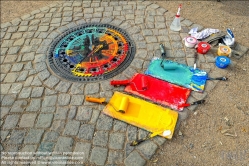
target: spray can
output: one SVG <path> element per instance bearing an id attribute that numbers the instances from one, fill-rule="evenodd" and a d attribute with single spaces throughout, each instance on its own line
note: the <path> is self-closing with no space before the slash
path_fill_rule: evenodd
<path id="1" fill-rule="evenodd" d="M 173 21 L 170 26 L 170 29 L 173 31 L 180 31 L 181 29 L 180 17 L 181 3 L 178 8 L 178 11 Z"/>

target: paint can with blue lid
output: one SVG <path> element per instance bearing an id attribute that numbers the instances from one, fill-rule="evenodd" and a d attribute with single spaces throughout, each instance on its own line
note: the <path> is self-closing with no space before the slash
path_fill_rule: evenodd
<path id="1" fill-rule="evenodd" d="M 220 56 L 216 57 L 216 63 L 215 63 L 217 67 L 223 69 L 227 67 L 228 67 L 228 66 L 231 62 L 229 58 L 226 56 Z"/>

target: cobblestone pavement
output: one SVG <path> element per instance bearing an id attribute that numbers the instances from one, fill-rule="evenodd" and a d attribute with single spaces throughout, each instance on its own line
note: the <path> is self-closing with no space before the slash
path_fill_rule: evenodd
<path id="1" fill-rule="evenodd" d="M 111 118 L 101 113 L 104 106 L 87 102 L 83 99 L 88 95 L 111 98 L 114 90 L 122 91 L 122 88 L 114 88 L 109 85 L 109 80 L 85 84 L 66 81 L 59 78 L 51 72 L 46 62 L 46 53 L 53 39 L 69 28 L 88 22 L 96 22 L 107 23 L 124 28 L 135 42 L 136 46 L 136 53 L 135 58 L 130 66 L 114 78 L 119 79 L 130 78 L 135 72 L 144 72 L 153 57 L 160 57 L 159 43 L 164 43 L 167 49 L 167 58 L 193 67 L 194 60 L 194 49 L 185 48 L 182 41 L 191 27 L 198 26 L 201 31 L 203 27 L 194 23 L 187 19 L 182 18 L 182 32 L 171 32 L 168 27 L 174 18 L 174 14 L 152 2 L 146 1 L 132 1 L 90 2 L 69 1 L 71 2 L 60 3 L 41 8 L 21 17 L 1 25 L 1 124 L 1 151 L 7 152 L 56 152 L 51 154 L 45 153 L 45 155 L 66 156 L 58 152 L 83 152 L 83 160 L 85 164 L 108 165 L 143 165 L 152 157 L 155 152 L 166 140 L 161 137 L 156 137 L 134 148 L 128 145 L 132 140 L 144 137 L 148 132 L 120 121 Z M 218 70 L 214 64 L 214 55 L 210 52 L 205 55 L 198 55 L 197 67 L 208 71 L 210 76 L 224 76 L 228 70 Z M 208 92 L 215 87 L 218 81 L 208 81 L 204 93 L 192 92 L 188 102 L 206 98 Z M 179 122 L 187 118 L 188 112 L 194 110 L 197 106 L 192 106 L 181 112 Z M 39 157 L 40 153 L 32 153 L 31 155 Z M 68 153 L 69 157 L 73 154 Z"/>

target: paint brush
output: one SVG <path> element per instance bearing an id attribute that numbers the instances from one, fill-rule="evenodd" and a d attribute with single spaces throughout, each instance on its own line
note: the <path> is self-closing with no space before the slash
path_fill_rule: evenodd
<path id="1" fill-rule="evenodd" d="M 143 138 L 135 140 L 130 143 L 130 146 L 135 146 L 147 140 L 149 140 L 149 139 L 154 137 L 162 133 L 163 133 L 163 136 L 167 136 L 171 134 L 171 131 L 170 130 L 166 130 L 164 131 L 154 132 Z"/>
<path id="2" fill-rule="evenodd" d="M 207 80 L 220 80 L 225 81 L 229 79 L 226 77 L 218 77 L 216 78 L 207 78 Z"/>
<path id="3" fill-rule="evenodd" d="M 194 60 L 194 69 L 196 69 L 196 65 L 197 57 L 197 53 L 195 51 Z"/>
<path id="4" fill-rule="evenodd" d="M 180 106 L 182 107 L 187 107 L 193 105 L 203 104 L 205 101 L 206 100 L 199 100 L 197 101 L 196 101 L 192 103 L 185 103 Z"/>
<path id="5" fill-rule="evenodd" d="M 166 53 L 164 47 L 165 46 L 161 43 L 159 46 L 160 48 L 162 60 L 160 65 L 163 67 L 162 64 L 164 60 L 166 57 Z"/>

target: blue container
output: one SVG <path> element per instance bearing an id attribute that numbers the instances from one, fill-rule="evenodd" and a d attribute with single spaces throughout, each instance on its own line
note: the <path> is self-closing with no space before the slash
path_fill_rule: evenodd
<path id="1" fill-rule="evenodd" d="M 223 69 L 227 67 L 231 62 L 229 58 L 226 56 L 218 56 L 216 59 L 216 63 L 215 63 L 217 67 Z"/>

